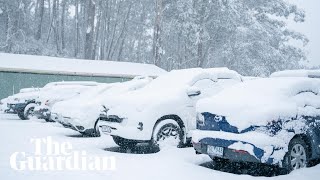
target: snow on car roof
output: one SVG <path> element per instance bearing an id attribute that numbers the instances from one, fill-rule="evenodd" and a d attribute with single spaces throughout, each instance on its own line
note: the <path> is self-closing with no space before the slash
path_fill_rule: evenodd
<path id="1" fill-rule="evenodd" d="M 276 72 L 270 75 L 270 77 L 303 77 L 316 78 L 320 78 L 320 69 L 316 70 L 307 70 L 301 69 L 299 70 L 288 70 Z"/>
<path id="2" fill-rule="evenodd" d="M 20 89 L 19 93 L 27 93 L 31 92 L 40 91 L 40 88 L 22 88 L 24 89 Z"/>
<path id="3" fill-rule="evenodd" d="M 123 77 L 130 78 L 141 75 L 146 76 L 156 77 L 162 74 L 166 73 L 166 71 L 154 65 L 150 64 L 146 64 L 126 62 L 104 61 L 83 60 L 60 58 L 43 56 L 21 55 L 14 54 L 0 53 L 0 71 L 17 72 L 44 73 L 56 74 L 73 75 L 101 76 L 112 77 Z"/>
<path id="4" fill-rule="evenodd" d="M 146 87 L 147 89 L 152 88 L 163 88 L 164 86 L 167 88 L 171 88 L 180 89 L 182 85 L 183 86 L 188 85 L 192 85 L 196 81 L 200 79 L 206 78 L 210 78 L 214 80 L 221 79 L 233 79 L 241 81 L 242 80 L 241 75 L 234 71 L 227 68 L 210 68 L 206 69 L 198 68 L 190 68 L 192 69 L 172 70 L 172 71 L 161 76 L 156 79 Z"/>
<path id="5" fill-rule="evenodd" d="M 265 78 L 248 81 L 241 83 L 223 91 L 215 96 L 201 100 L 197 103 L 197 112 L 209 112 L 218 115 L 226 116 L 227 121 L 232 125 L 242 130 L 252 125 L 265 125 L 269 122 L 281 118 L 294 117 L 298 114 L 298 110 L 300 110 L 306 106 L 312 106 L 314 110 L 320 107 L 320 96 L 318 95 L 320 91 L 320 79 L 316 79 L 297 77 L 282 78 Z"/>

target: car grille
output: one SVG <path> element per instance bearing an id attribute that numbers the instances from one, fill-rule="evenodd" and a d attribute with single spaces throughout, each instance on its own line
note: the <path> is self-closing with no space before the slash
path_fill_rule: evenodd
<path id="1" fill-rule="evenodd" d="M 110 115 L 106 117 L 104 116 L 100 116 L 100 120 L 103 121 L 117 123 L 122 123 L 123 119 L 124 118 L 117 117 L 119 116 Z"/>

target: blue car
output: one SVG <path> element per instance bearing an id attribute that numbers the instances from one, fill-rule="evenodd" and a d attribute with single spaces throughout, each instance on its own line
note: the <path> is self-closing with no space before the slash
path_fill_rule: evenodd
<path id="1" fill-rule="evenodd" d="M 251 80 L 235 86 L 213 97 L 201 100 L 197 103 L 197 129 L 193 133 L 192 139 L 194 148 L 198 154 L 207 154 L 214 160 L 225 160 L 241 162 L 253 162 L 279 166 L 290 172 L 295 169 L 303 168 L 307 166 L 311 160 L 320 159 L 320 79 L 312 75 L 313 78 L 307 77 L 282 77 Z"/>

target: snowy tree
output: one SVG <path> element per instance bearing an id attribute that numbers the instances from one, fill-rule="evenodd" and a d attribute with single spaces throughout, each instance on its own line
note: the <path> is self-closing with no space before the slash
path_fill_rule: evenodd
<path id="1" fill-rule="evenodd" d="M 308 39 L 304 35 L 288 29 L 286 24 L 288 20 L 303 22 L 305 17 L 304 11 L 284 0 L 178 0 L 174 1 L 166 0 L 107 0 L 0 0 L 0 51 L 5 52 L 81 58 L 86 59 L 124 61 L 147 63 L 153 63 L 168 70 L 195 67 L 217 67 L 226 66 L 245 75 L 267 75 L 278 70 L 299 68 L 301 63 L 307 59 L 302 47 L 308 43 Z M 292 46 L 291 40 L 301 42 L 302 46 Z"/>

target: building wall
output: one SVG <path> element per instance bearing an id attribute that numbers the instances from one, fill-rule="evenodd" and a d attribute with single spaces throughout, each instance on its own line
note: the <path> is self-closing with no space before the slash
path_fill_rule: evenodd
<path id="1" fill-rule="evenodd" d="M 106 77 L 87 76 L 71 75 L 38 74 L 34 73 L 30 73 L 10 72 L 0 72 L 0 100 L 9 96 L 13 94 L 18 93 L 20 89 L 24 88 L 37 87 L 42 87 L 48 83 L 50 82 L 63 81 L 94 81 L 104 83 L 120 82 L 130 80 L 129 78 Z"/>

